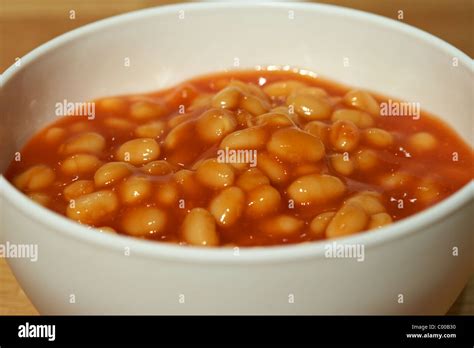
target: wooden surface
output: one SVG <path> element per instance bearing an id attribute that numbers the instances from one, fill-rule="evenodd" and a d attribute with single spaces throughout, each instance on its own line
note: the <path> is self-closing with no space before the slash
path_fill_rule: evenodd
<path id="1" fill-rule="evenodd" d="M 16 57 L 20 57 L 45 42 L 61 34 L 91 22 L 118 14 L 144 8 L 175 2 L 175 1 L 129 0 L 122 1 L 111 0 L 0 0 L 0 71 L 4 71 L 7 67 L 14 63 Z M 395 19 L 403 10 L 403 21 L 436 35 L 457 47 L 472 57 L 474 53 L 474 44 L 472 30 L 474 1 L 468 0 L 324 0 L 319 2 L 349 7 L 371 12 Z M 19 286 L 5 261 L 0 258 L 0 315 L 38 314 Z M 474 279 L 472 279 L 451 309 L 449 314 L 474 314 Z M 70 18 L 71 11 L 75 12 L 75 19 Z"/>

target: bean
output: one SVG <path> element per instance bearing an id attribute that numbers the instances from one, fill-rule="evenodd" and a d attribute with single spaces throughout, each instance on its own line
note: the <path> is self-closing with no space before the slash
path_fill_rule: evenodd
<path id="1" fill-rule="evenodd" d="M 304 127 L 304 130 L 310 134 L 314 136 L 319 138 L 323 144 L 327 146 L 329 142 L 328 143 L 330 128 L 330 126 L 322 122 L 318 121 L 310 121 L 312 122 L 308 122 Z"/>
<path id="2" fill-rule="evenodd" d="M 269 218 L 269 219 L 263 221 L 260 226 L 261 230 L 266 234 L 270 236 L 287 237 L 295 234 L 302 229 L 304 225 L 304 221 L 298 219 L 292 216 L 286 215 L 277 215 L 279 216 Z"/>
<path id="3" fill-rule="evenodd" d="M 386 213 L 379 213 L 371 216 L 370 219 L 368 227 L 369 230 L 376 229 L 383 227 L 392 223 L 392 219 L 390 215 Z"/>
<path id="4" fill-rule="evenodd" d="M 166 182 L 159 185 L 158 186 L 156 192 L 156 198 L 159 203 L 165 206 L 171 206 L 176 205 L 177 202 L 179 198 L 179 191 L 176 183 L 174 182 Z"/>
<path id="5" fill-rule="evenodd" d="M 51 199 L 47 194 L 38 192 L 33 192 L 28 194 L 28 197 L 37 203 L 43 206 L 47 206 L 50 203 Z"/>
<path id="6" fill-rule="evenodd" d="M 216 228 L 216 224 L 212 215 L 204 208 L 194 208 L 186 215 L 181 228 L 181 232 L 184 239 L 188 244 L 200 246 L 217 246 L 219 243 L 219 237 Z"/>
<path id="7" fill-rule="evenodd" d="M 265 216 L 276 212 L 279 208 L 281 200 L 280 193 L 276 189 L 269 185 L 261 185 L 248 192 L 246 214 L 253 218 Z"/>
<path id="8" fill-rule="evenodd" d="M 441 189 L 439 185 L 433 180 L 429 178 L 423 179 L 417 184 L 414 195 L 419 202 L 425 205 L 431 204 L 433 203 L 441 198 Z"/>
<path id="9" fill-rule="evenodd" d="M 262 171 L 257 168 L 250 168 L 240 175 L 240 176 L 236 182 L 236 185 L 245 191 L 249 191 L 261 185 L 265 185 L 270 183 L 269 179 L 262 172 Z"/>
<path id="10" fill-rule="evenodd" d="M 157 142 L 153 139 L 149 138 L 138 138 L 126 142 L 121 145 L 117 151 L 116 154 L 117 159 L 124 162 L 128 162 L 134 165 L 141 165 L 157 159 L 160 154 L 160 147 Z"/>
<path id="11" fill-rule="evenodd" d="M 211 107 L 212 103 L 212 98 L 213 100 L 214 95 L 209 93 L 204 93 L 199 95 L 195 98 L 194 99 L 191 104 L 188 108 L 189 111 L 194 111 L 203 108 L 207 108 Z"/>
<path id="12" fill-rule="evenodd" d="M 337 151 L 345 152 L 349 152 L 354 151 L 357 147 L 359 143 L 360 137 L 360 133 L 357 127 L 350 121 L 339 120 L 335 122 L 331 127 L 329 135 L 329 141 L 333 148 Z"/>
<path id="13" fill-rule="evenodd" d="M 259 149 L 264 147 L 266 143 L 268 136 L 267 132 L 263 128 L 259 127 L 254 127 L 235 131 L 227 135 L 222 141 L 220 145 L 221 149 L 227 148 L 232 149 Z"/>
<path id="14" fill-rule="evenodd" d="M 381 201 L 383 197 L 379 193 L 371 191 L 363 191 L 358 193 L 346 200 L 346 204 L 354 204 L 359 205 L 359 207 L 363 209 L 368 215 L 371 215 L 380 213 L 385 212 L 385 208 Z"/>
<path id="15" fill-rule="evenodd" d="M 127 131 L 133 128 L 134 124 L 124 119 L 115 117 L 109 117 L 104 119 L 104 125 L 109 128 L 118 130 L 123 131 Z"/>
<path id="16" fill-rule="evenodd" d="M 231 226 L 236 223 L 239 218 L 244 210 L 245 196 L 244 192 L 240 188 L 236 187 L 228 187 L 220 192 L 217 196 L 214 197 L 210 203 L 209 208 L 210 213 L 213 215 L 218 225 L 222 227 L 227 227 Z"/>
<path id="17" fill-rule="evenodd" d="M 45 141 L 49 143 L 50 144 L 56 144 L 59 142 L 63 140 L 66 135 L 66 131 L 62 128 L 56 127 L 52 127 L 47 130 L 44 136 Z"/>
<path id="18" fill-rule="evenodd" d="M 101 226 L 103 227 L 98 227 L 97 230 L 102 233 L 113 234 L 117 234 L 117 232 L 112 227 L 106 226 Z"/>
<path id="19" fill-rule="evenodd" d="M 376 168 L 378 163 L 378 157 L 376 152 L 370 149 L 361 149 L 356 153 L 355 158 L 356 166 L 358 170 L 364 171 L 368 171 L 372 170 Z"/>
<path id="20" fill-rule="evenodd" d="M 75 204 L 69 204 L 66 211 L 67 216 L 72 219 L 85 224 L 96 224 L 112 216 L 117 210 L 119 206 L 118 198 L 113 191 L 103 190 L 83 195 L 72 201 Z"/>
<path id="21" fill-rule="evenodd" d="M 150 181 L 145 177 L 137 176 L 133 176 L 128 178 L 120 184 L 118 192 L 121 200 L 124 204 L 135 204 L 141 202 L 151 196 L 152 186 Z"/>
<path id="22" fill-rule="evenodd" d="M 337 213 L 333 212 L 326 212 L 318 215 L 314 218 L 312 220 L 310 224 L 310 228 L 309 229 L 312 236 L 321 238 L 324 237 L 325 231 L 330 222 L 335 215 Z"/>
<path id="23" fill-rule="evenodd" d="M 352 90 L 347 92 L 343 98 L 343 101 L 346 105 L 354 107 L 360 110 L 365 111 L 375 116 L 380 114 L 380 109 L 379 104 L 372 95 L 364 91 L 358 90 Z"/>
<path id="24" fill-rule="evenodd" d="M 288 106 L 293 106 L 295 112 L 302 117 L 307 120 L 318 120 L 329 119 L 331 114 L 332 108 L 330 101 L 326 98 L 316 97 L 312 95 L 304 94 L 295 94 L 289 96 L 286 102 Z"/>
<path id="25" fill-rule="evenodd" d="M 97 187 L 102 187 L 111 185 L 124 178 L 130 175 L 132 171 L 133 167 L 127 163 L 121 162 L 108 162 L 100 167 L 96 172 L 94 176 L 94 182 Z"/>
<path id="26" fill-rule="evenodd" d="M 153 175 L 157 175 L 160 176 L 169 174 L 174 172 L 174 168 L 170 163 L 165 160 L 157 160 L 159 161 L 155 161 L 149 162 L 140 168 L 143 172 Z"/>
<path id="27" fill-rule="evenodd" d="M 308 163 L 300 165 L 297 168 L 292 171 L 292 176 L 295 177 L 299 177 L 304 176 L 309 174 L 320 173 L 323 171 L 323 166 L 321 163 L 315 164 Z"/>
<path id="28" fill-rule="evenodd" d="M 281 184 L 286 182 L 289 178 L 289 176 L 287 168 L 273 157 L 266 153 L 258 153 L 257 158 L 257 166 L 270 180 L 274 184 Z"/>
<path id="29" fill-rule="evenodd" d="M 190 121 L 191 119 L 192 114 L 185 114 L 187 113 L 183 114 L 176 115 L 170 118 L 167 123 L 168 128 L 172 129 L 181 124 L 187 121 Z"/>
<path id="30" fill-rule="evenodd" d="M 155 138 L 160 139 L 164 134 L 166 130 L 166 123 L 163 121 L 153 121 L 141 125 L 136 128 L 135 131 L 135 135 L 140 138 Z"/>
<path id="31" fill-rule="evenodd" d="M 174 174 L 174 180 L 183 191 L 187 195 L 198 197 L 202 194 L 202 187 L 196 178 L 194 172 L 189 170 L 183 169 Z"/>
<path id="32" fill-rule="evenodd" d="M 304 95 L 308 95 L 313 96 L 319 98 L 324 98 L 328 96 L 327 92 L 324 89 L 316 87 L 301 87 L 296 90 L 295 93 Z"/>
<path id="33" fill-rule="evenodd" d="M 104 98 L 106 99 L 102 99 L 97 102 L 100 108 L 101 108 L 105 111 L 111 113 L 120 113 L 124 112 L 127 106 L 127 102 L 123 99 L 119 98 Z"/>
<path id="34" fill-rule="evenodd" d="M 375 124 L 374 120 L 370 114 L 363 111 L 358 110 L 346 109 L 341 109 L 334 111 L 330 119 L 334 122 L 339 120 L 343 120 L 350 121 L 356 125 L 357 127 L 362 129 L 371 127 Z"/>
<path id="35" fill-rule="evenodd" d="M 146 101 L 137 101 L 132 104 L 130 108 L 130 115 L 133 119 L 140 120 L 148 120 L 158 118 L 163 116 L 166 114 L 166 110 L 164 106 L 160 104 Z"/>
<path id="36" fill-rule="evenodd" d="M 214 96 L 211 101 L 211 106 L 215 108 L 234 109 L 238 106 L 242 95 L 242 91 L 239 88 L 230 86 L 232 87 L 227 87 L 223 89 Z"/>
<path id="37" fill-rule="evenodd" d="M 399 189 L 408 185 L 411 181 L 411 176 L 404 172 L 392 172 L 394 173 L 390 173 L 383 175 L 380 179 L 380 183 L 382 187 L 386 190 L 394 190 Z"/>
<path id="38" fill-rule="evenodd" d="M 97 133 L 93 132 L 88 132 L 77 135 L 69 139 L 63 144 L 59 148 L 59 153 L 63 155 L 70 155 L 79 153 L 83 153 L 100 154 L 104 150 L 106 143 L 105 138 L 101 135 Z"/>
<path id="39" fill-rule="evenodd" d="M 286 115 L 279 113 L 274 112 L 270 112 L 257 116 L 255 119 L 255 125 L 259 126 L 264 125 L 279 127 L 295 126 L 294 122 Z"/>
<path id="40" fill-rule="evenodd" d="M 148 235 L 161 234 L 164 232 L 167 220 L 166 213 L 160 209 L 152 207 L 137 207 L 126 210 L 122 219 L 122 227 L 125 233 L 137 237 L 144 237 Z"/>
<path id="41" fill-rule="evenodd" d="M 22 191 L 36 191 L 44 189 L 50 186 L 55 180 L 56 176 L 53 170 L 48 166 L 39 164 L 31 167 L 22 173 L 17 176 L 13 179 L 13 183 L 15 187 Z"/>
<path id="42" fill-rule="evenodd" d="M 431 134 L 427 132 L 419 132 L 412 135 L 408 138 L 408 144 L 410 150 L 416 153 L 423 153 L 432 151 L 437 148 L 438 142 L 436 138 Z"/>
<path id="43" fill-rule="evenodd" d="M 61 166 L 61 170 L 64 174 L 72 176 L 94 172 L 101 164 L 101 162 L 96 156 L 88 154 L 77 154 L 68 157 L 62 162 Z"/>
<path id="44" fill-rule="evenodd" d="M 326 231 L 326 236 L 329 238 L 334 238 L 352 234 L 362 231 L 365 229 L 369 221 L 369 218 L 365 211 L 357 205 L 353 204 L 344 204 L 338 212 L 337 212 L 328 225 Z"/>
<path id="45" fill-rule="evenodd" d="M 279 159 L 290 162 L 314 162 L 318 161 L 324 156 L 325 152 L 324 146 L 318 138 L 311 135 L 310 134 L 294 128 L 284 128 L 274 132 L 270 140 L 267 144 L 267 150 L 272 154 L 278 157 Z"/>
<path id="46" fill-rule="evenodd" d="M 394 141 L 392 134 L 385 130 L 378 128 L 371 128 L 364 130 L 363 134 L 365 142 L 370 145 L 379 148 L 386 148 L 392 145 Z"/>
<path id="47" fill-rule="evenodd" d="M 355 166 L 354 160 L 350 157 L 346 155 L 342 154 L 335 154 L 331 155 L 330 160 L 331 164 L 335 171 L 336 171 L 340 174 L 345 176 L 349 176 L 354 172 Z"/>
<path id="48" fill-rule="evenodd" d="M 228 186 L 232 185 L 234 181 L 234 173 L 232 167 L 227 164 L 223 163 L 219 163 L 216 159 L 208 159 L 203 162 L 198 168 L 196 172 L 196 177 L 203 185 L 208 187 L 212 189 L 221 189 Z"/>
<path id="49" fill-rule="evenodd" d="M 76 121 L 68 127 L 68 128 L 71 133 L 78 133 L 85 132 L 89 130 L 90 130 L 90 125 L 88 121 L 81 122 Z"/>
<path id="50" fill-rule="evenodd" d="M 268 84 L 263 88 L 264 92 L 271 97 L 287 97 L 297 89 L 305 86 L 305 84 L 301 82 L 292 80 L 286 81 L 280 81 Z"/>
<path id="51" fill-rule="evenodd" d="M 167 135 L 165 139 L 164 144 L 165 148 L 169 150 L 174 150 L 187 139 L 188 135 L 194 131 L 195 123 L 191 120 L 182 123 L 173 128 Z"/>
<path id="52" fill-rule="evenodd" d="M 270 105 L 265 101 L 255 96 L 251 95 L 246 95 L 240 100 L 240 104 L 239 106 L 253 115 L 256 116 L 263 114 L 264 114 L 269 111 L 270 107 Z"/>
<path id="53" fill-rule="evenodd" d="M 78 180 L 74 182 L 65 187 L 63 191 L 63 196 L 65 200 L 69 202 L 71 200 L 90 193 L 94 192 L 94 182 L 90 180 Z"/>
<path id="54" fill-rule="evenodd" d="M 226 110 L 210 109 L 202 114 L 199 118 L 196 123 L 196 130 L 199 137 L 208 143 L 214 143 L 219 141 L 225 136 L 230 133 L 234 131 L 237 126 L 237 122 L 235 118 L 232 113 Z"/>
<path id="55" fill-rule="evenodd" d="M 327 203 L 341 197 L 344 193 L 346 188 L 343 182 L 339 178 L 328 175 L 310 174 L 297 179 L 287 188 L 288 195 L 297 203 L 303 205 Z"/>

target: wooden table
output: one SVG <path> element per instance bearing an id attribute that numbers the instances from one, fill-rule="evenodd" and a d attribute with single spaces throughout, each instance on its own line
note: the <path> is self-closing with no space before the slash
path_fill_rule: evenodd
<path id="1" fill-rule="evenodd" d="M 176 2 L 176 1 L 131 0 L 124 1 L 108 0 L 95 1 L 86 0 L 1 0 L 0 4 L 0 72 L 13 64 L 16 57 L 20 57 L 36 47 L 62 33 L 103 18 L 138 9 Z M 319 2 L 351 7 L 396 19 L 403 10 L 403 21 L 427 31 L 451 43 L 472 57 L 474 53 L 474 44 L 472 34 L 472 22 L 473 4 L 471 0 L 357 0 L 324 0 Z M 16 281 L 5 261 L 0 258 L 0 315 L 38 314 L 36 310 L 31 304 Z M 451 309 L 449 314 L 474 314 L 474 278 L 468 285 Z"/>

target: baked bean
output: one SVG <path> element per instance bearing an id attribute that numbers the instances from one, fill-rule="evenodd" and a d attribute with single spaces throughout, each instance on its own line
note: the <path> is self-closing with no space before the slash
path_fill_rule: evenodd
<path id="1" fill-rule="evenodd" d="M 276 189 L 269 185 L 261 185 L 248 192 L 247 201 L 247 207 L 246 212 L 248 216 L 255 218 L 265 216 L 274 213 L 278 210 L 280 205 L 281 199 L 280 193 Z"/>
<path id="2" fill-rule="evenodd" d="M 231 226 L 236 223 L 239 218 L 244 210 L 245 196 L 244 192 L 238 187 L 228 187 L 220 192 L 217 196 L 214 197 L 210 203 L 209 208 L 210 213 L 213 215 L 218 225 L 222 227 L 227 227 Z"/>
<path id="3" fill-rule="evenodd" d="M 65 187 L 63 191 L 63 195 L 64 199 L 68 202 L 71 200 L 90 193 L 94 192 L 94 182 L 90 180 L 77 180 Z"/>
<path id="4" fill-rule="evenodd" d="M 325 231 L 331 220 L 335 215 L 337 213 L 333 212 L 326 212 L 318 215 L 314 218 L 312 220 L 310 224 L 310 229 L 309 227 L 310 232 L 313 236 L 321 238 L 325 236 Z"/>
<path id="5" fill-rule="evenodd" d="M 174 175 L 174 179 L 177 184 L 181 187 L 183 191 L 186 195 L 194 196 L 198 196 L 202 193 L 200 184 L 196 178 L 194 172 L 189 170 L 183 169 L 178 171 Z"/>
<path id="6" fill-rule="evenodd" d="M 168 162 L 164 160 L 157 160 L 159 161 L 155 161 L 149 162 L 140 168 L 143 172 L 153 175 L 159 175 L 159 176 L 168 174 L 173 173 L 174 169 L 174 167 Z"/>
<path id="7" fill-rule="evenodd" d="M 289 96 L 286 102 L 288 106 L 292 106 L 297 114 L 304 118 L 308 120 L 320 120 L 327 119 L 331 116 L 332 107 L 330 102 L 327 98 L 323 97 L 318 97 L 308 94 L 301 94 L 297 93 Z"/>
<path id="8" fill-rule="evenodd" d="M 117 159 L 124 162 L 128 162 L 134 165 L 141 165 L 157 159 L 160 154 L 160 147 L 157 142 L 153 139 L 149 138 L 141 138 L 137 139 L 131 140 L 122 144 L 117 151 L 116 154 Z"/>
<path id="9" fill-rule="evenodd" d="M 255 96 L 249 95 L 245 95 L 240 101 L 240 107 L 247 111 L 251 114 L 255 116 L 257 116 L 265 113 L 269 111 L 270 107 L 268 103 L 261 99 Z"/>
<path id="10" fill-rule="evenodd" d="M 347 154 L 335 154 L 331 155 L 330 160 L 331 164 L 335 171 L 342 175 L 349 176 L 354 172 L 355 166 L 354 160 Z"/>
<path id="11" fill-rule="evenodd" d="M 245 191 L 249 191 L 261 185 L 266 185 L 270 183 L 269 179 L 262 172 L 262 171 L 257 168 L 250 168 L 240 175 L 237 181 L 236 180 L 236 185 Z"/>
<path id="12" fill-rule="evenodd" d="M 429 179 L 422 179 L 419 184 L 416 185 L 415 193 L 414 194 L 417 200 L 421 203 L 425 205 L 431 204 L 441 198 L 441 189 L 437 183 L 433 180 L 428 178 Z"/>
<path id="13" fill-rule="evenodd" d="M 137 176 L 133 176 L 128 178 L 119 185 L 119 189 L 118 191 L 121 202 L 125 204 L 135 204 L 141 202 L 151 196 L 152 186 L 150 181 L 145 177 Z"/>
<path id="14" fill-rule="evenodd" d="M 322 122 L 318 121 L 310 121 L 312 122 L 308 122 L 304 127 L 304 130 L 310 134 L 314 136 L 319 138 L 323 144 L 327 146 L 329 142 L 328 141 L 330 129 L 330 126 Z"/>
<path id="15" fill-rule="evenodd" d="M 101 226 L 103 227 L 99 227 L 96 229 L 100 232 L 110 234 L 117 234 L 116 230 L 111 227 L 107 226 Z"/>
<path id="16" fill-rule="evenodd" d="M 286 115 L 279 113 L 273 112 L 272 112 L 260 115 L 255 118 L 255 125 L 267 125 L 271 126 L 280 127 L 295 126 L 295 123 Z"/>
<path id="17" fill-rule="evenodd" d="M 232 167 L 227 164 L 223 163 L 219 163 L 216 159 L 208 159 L 203 162 L 198 168 L 196 172 L 196 177 L 203 185 L 213 189 L 220 189 L 232 185 L 234 181 L 234 173 Z"/>
<path id="18" fill-rule="evenodd" d="M 379 213 L 371 216 L 370 219 L 368 226 L 368 230 L 377 229 L 383 227 L 392 223 L 392 219 L 390 215 L 386 213 Z"/>
<path id="19" fill-rule="evenodd" d="M 431 134 L 427 132 L 419 132 L 410 136 L 408 139 L 409 150 L 416 153 L 423 153 L 435 150 L 437 148 L 438 142 L 436 138 Z"/>
<path id="20" fill-rule="evenodd" d="M 354 151 L 357 147 L 359 143 L 360 137 L 360 133 L 357 127 L 350 121 L 342 120 L 334 122 L 330 129 L 329 136 L 329 141 L 333 148 L 337 151 L 345 152 L 349 152 Z"/>
<path id="21" fill-rule="evenodd" d="M 382 187 L 386 190 L 394 190 L 399 189 L 409 184 L 409 183 L 411 179 L 409 175 L 407 173 L 403 172 L 395 172 L 391 173 L 385 174 L 380 178 L 380 183 Z"/>
<path id="22" fill-rule="evenodd" d="M 152 207 L 144 207 L 142 206 L 126 210 L 122 219 L 122 228 L 127 234 L 138 237 L 144 237 L 151 234 L 159 234 L 163 233 L 166 226 L 167 219 L 166 214 L 163 210 Z"/>
<path id="23" fill-rule="evenodd" d="M 49 129 L 45 133 L 44 137 L 45 141 L 50 144 L 56 144 L 61 141 L 63 140 L 66 135 L 67 131 L 62 128 L 57 127 L 53 127 Z"/>
<path id="24" fill-rule="evenodd" d="M 156 198 L 159 203 L 165 206 L 171 206 L 176 205 L 179 198 L 179 191 L 176 183 L 174 182 L 164 182 L 166 183 L 159 184 L 156 191 Z"/>
<path id="25" fill-rule="evenodd" d="M 166 123 L 162 121 L 154 121 L 138 126 L 135 130 L 135 134 L 137 137 L 144 138 L 158 138 L 158 139 L 162 137 L 166 130 Z"/>
<path id="26" fill-rule="evenodd" d="M 355 160 L 357 169 L 363 171 L 369 171 L 375 169 L 378 163 L 378 157 L 376 152 L 370 149 L 360 149 L 355 155 Z"/>
<path id="27" fill-rule="evenodd" d="M 354 204 L 344 204 L 338 212 L 337 212 L 329 223 L 326 230 L 326 236 L 329 238 L 334 238 L 352 234 L 362 231 L 365 229 L 369 221 L 369 217 L 365 211 L 358 205 Z"/>
<path id="28" fill-rule="evenodd" d="M 295 169 L 291 173 L 293 177 L 299 177 L 311 174 L 317 173 L 321 173 L 323 168 L 324 167 L 320 164 L 322 163 L 314 164 L 307 163 L 299 166 Z"/>
<path id="29" fill-rule="evenodd" d="M 124 112 L 127 107 L 127 103 L 124 99 L 120 98 L 105 98 L 103 99 L 102 99 L 97 102 L 99 107 L 103 109 L 104 111 L 112 113 L 120 113 Z"/>
<path id="30" fill-rule="evenodd" d="M 93 132 L 87 132 L 75 136 L 69 139 L 63 144 L 59 148 L 59 153 L 63 155 L 71 155 L 79 153 L 83 153 L 100 154 L 104 150 L 106 143 L 105 138 L 101 135 L 97 133 Z"/>
<path id="31" fill-rule="evenodd" d="M 273 236 L 286 237 L 295 234 L 302 229 L 304 225 L 304 221 L 298 219 L 292 216 L 288 215 L 277 215 L 279 216 L 269 218 L 261 223 L 260 227 L 265 234 Z"/>
<path id="32" fill-rule="evenodd" d="M 86 121 L 82 121 L 84 122 L 78 122 L 73 124 L 68 128 L 71 133 L 76 133 L 85 132 L 89 130 L 90 130 L 90 124 Z"/>
<path id="33" fill-rule="evenodd" d="M 235 118 L 232 113 L 226 110 L 210 109 L 202 114 L 197 121 L 196 126 L 196 130 L 199 137 L 208 143 L 214 143 L 219 141 L 225 136 L 230 133 L 234 131 L 237 126 L 237 122 Z"/>
<path id="34" fill-rule="evenodd" d="M 195 98 L 192 102 L 190 106 L 188 108 L 189 111 L 194 111 L 203 108 L 207 108 L 211 106 L 212 104 L 212 100 L 214 95 L 209 93 L 203 93 Z"/>
<path id="35" fill-rule="evenodd" d="M 147 101 L 137 101 L 131 105 L 130 110 L 130 116 L 134 119 L 142 121 L 143 120 L 148 120 L 158 118 L 163 116 L 166 114 L 166 110 L 164 106 L 160 104 L 156 103 L 152 103 Z"/>
<path id="36" fill-rule="evenodd" d="M 344 184 L 338 177 L 328 175 L 310 174 L 297 179 L 287 188 L 288 195 L 297 203 L 303 205 L 327 203 L 342 196 L 346 189 Z"/>
<path id="37" fill-rule="evenodd" d="M 295 91 L 299 94 L 306 95 L 310 95 L 319 98 L 324 98 L 328 96 L 327 92 L 324 89 L 316 87 L 303 87 L 299 88 Z"/>
<path id="38" fill-rule="evenodd" d="M 212 215 L 204 208 L 194 208 L 186 215 L 181 228 L 181 232 L 185 241 L 189 244 L 201 246 L 215 246 L 219 244 L 219 237 L 216 228 L 216 224 Z"/>
<path id="39" fill-rule="evenodd" d="M 392 145 L 394 141 L 393 135 L 389 132 L 385 130 L 378 128 L 370 128 L 363 131 L 364 141 L 368 144 L 375 147 L 380 148 L 386 148 Z"/>
<path id="40" fill-rule="evenodd" d="M 100 167 L 96 172 L 94 176 L 94 182 L 97 187 L 109 186 L 124 178 L 128 176 L 132 173 L 133 167 L 127 163 L 121 162 L 108 162 Z"/>
<path id="41" fill-rule="evenodd" d="M 189 117 L 193 115 L 191 114 L 180 114 L 171 118 L 167 123 L 168 128 L 172 129 L 181 124 L 187 121 L 190 121 L 192 117 Z"/>
<path id="42" fill-rule="evenodd" d="M 54 181 L 56 177 L 55 173 L 49 166 L 43 165 L 36 165 L 31 167 L 22 173 L 14 177 L 12 181 L 15 187 L 22 191 L 36 191 L 44 189 L 50 186 Z"/>
<path id="43" fill-rule="evenodd" d="M 274 132 L 270 140 L 267 144 L 267 150 L 272 154 L 278 157 L 279 159 L 290 162 L 314 162 L 318 161 L 324 156 L 325 152 L 324 146 L 318 138 L 310 134 L 294 128 L 284 128 Z"/>
<path id="44" fill-rule="evenodd" d="M 363 111 L 358 110 L 346 109 L 340 109 L 333 112 L 331 119 L 334 122 L 340 120 L 350 121 L 359 128 L 363 129 L 371 127 L 376 123 L 370 114 Z"/>
<path id="45" fill-rule="evenodd" d="M 172 129 L 167 135 L 164 142 L 164 147 L 169 150 L 174 150 L 187 138 L 188 134 L 193 132 L 195 125 L 195 123 L 191 120 L 181 123 Z"/>
<path id="46" fill-rule="evenodd" d="M 245 128 L 254 126 L 254 122 L 253 120 L 254 118 L 255 117 L 245 110 L 241 109 L 239 109 L 236 114 L 235 117 L 238 125 Z"/>
<path id="47" fill-rule="evenodd" d="M 227 135 L 222 141 L 220 145 L 221 149 L 227 148 L 232 149 L 259 149 L 264 147 L 268 138 L 268 135 L 264 128 L 258 127 L 254 127 L 235 131 Z"/>
<path id="48" fill-rule="evenodd" d="M 287 97 L 292 93 L 299 88 L 305 87 L 307 85 L 298 81 L 291 80 L 287 81 L 280 81 L 268 84 L 263 88 L 264 92 L 271 97 Z"/>
<path id="49" fill-rule="evenodd" d="M 28 197 L 37 203 L 43 206 L 47 206 L 51 201 L 51 197 L 44 193 L 37 192 L 33 192 L 28 194 Z"/>
<path id="50" fill-rule="evenodd" d="M 363 209 L 368 215 L 371 215 L 380 213 L 385 212 L 385 208 L 381 202 L 381 194 L 371 191 L 363 191 L 354 195 L 347 200 L 346 199 L 346 204 L 354 204 L 359 205 L 359 207 Z"/>
<path id="51" fill-rule="evenodd" d="M 286 182 L 289 178 L 289 176 L 287 168 L 273 157 L 266 153 L 258 153 L 257 158 L 257 166 L 270 180 L 274 184 L 281 184 Z"/>
<path id="52" fill-rule="evenodd" d="M 115 117 L 108 117 L 103 121 L 105 126 L 109 127 L 109 128 L 123 131 L 127 131 L 133 128 L 134 124 L 124 119 Z"/>
<path id="53" fill-rule="evenodd" d="M 226 87 L 212 97 L 211 106 L 215 108 L 234 109 L 239 105 L 242 94 L 242 92 L 239 88 L 235 87 Z"/>
<path id="54" fill-rule="evenodd" d="M 117 210 L 119 206 L 118 198 L 113 191 L 103 190 L 84 195 L 72 200 L 70 204 L 68 205 L 66 213 L 68 217 L 79 222 L 92 225 L 100 222 L 112 216 Z"/>
<path id="55" fill-rule="evenodd" d="M 267 96 L 259 87 L 251 83 L 246 83 L 239 80 L 233 80 L 226 86 L 229 87 L 235 87 L 239 89 L 243 94 L 255 96 L 262 100 L 266 102 L 268 101 L 268 97 Z"/>
<path id="56" fill-rule="evenodd" d="M 78 154 L 67 157 L 62 163 L 61 166 L 61 171 L 65 174 L 70 176 L 74 176 L 82 174 L 86 174 L 95 171 L 101 164 L 101 162 L 96 156 L 88 154 Z"/>
<path id="57" fill-rule="evenodd" d="M 343 96 L 343 101 L 346 105 L 355 107 L 356 108 L 369 113 L 375 116 L 380 114 L 380 109 L 379 104 L 372 95 L 364 91 L 358 90 L 351 90 Z"/>

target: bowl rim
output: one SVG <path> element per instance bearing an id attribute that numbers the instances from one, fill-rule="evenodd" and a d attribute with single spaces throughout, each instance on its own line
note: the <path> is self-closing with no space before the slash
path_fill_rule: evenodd
<path id="1" fill-rule="evenodd" d="M 447 198 L 431 207 L 379 230 L 360 233 L 354 235 L 333 239 L 287 245 L 239 248 L 238 253 L 231 247 L 208 248 L 193 246 L 185 246 L 138 239 L 134 237 L 104 233 L 99 233 L 92 228 L 77 223 L 34 202 L 8 182 L 2 173 L 0 177 L 0 195 L 20 212 L 54 233 L 94 247 L 100 247 L 106 249 L 122 249 L 126 247 L 133 251 L 133 256 L 205 263 L 219 261 L 223 264 L 233 263 L 238 264 L 295 261 L 310 258 L 324 258 L 326 246 L 335 242 L 339 244 L 361 244 L 367 247 L 379 246 L 396 239 L 406 238 L 416 233 L 422 233 L 422 228 L 436 223 L 457 210 L 467 205 L 474 199 L 474 184 L 473 180 Z M 20 71 L 26 68 L 33 61 L 66 43 L 97 30 L 139 18 L 157 15 L 166 15 L 183 10 L 203 11 L 217 9 L 252 9 L 265 7 L 322 12 L 333 15 L 357 17 L 364 20 L 371 25 L 377 25 L 402 32 L 411 35 L 459 58 L 460 63 L 465 65 L 472 73 L 473 69 L 469 56 L 446 42 L 430 34 L 402 22 L 363 11 L 332 5 L 308 3 L 231 3 L 189 3 L 160 6 L 138 10 L 96 21 L 63 34 L 39 46 L 21 58 L 21 67 L 12 65 L 3 73 L 2 85 L 4 85 Z"/>

